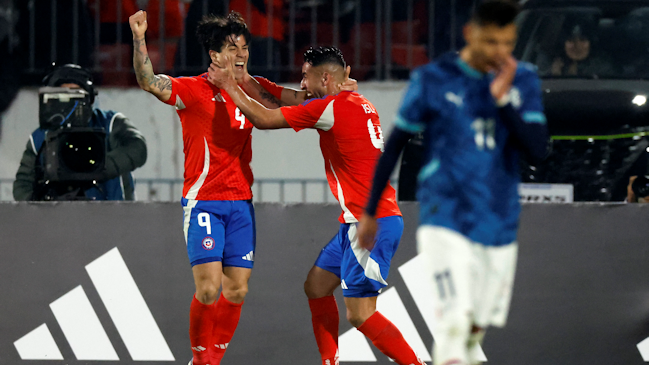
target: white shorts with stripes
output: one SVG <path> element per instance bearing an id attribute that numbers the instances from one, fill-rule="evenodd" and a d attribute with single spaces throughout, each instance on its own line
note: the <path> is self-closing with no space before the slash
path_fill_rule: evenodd
<path id="1" fill-rule="evenodd" d="M 436 312 L 439 321 L 452 320 L 457 317 L 452 313 L 469 313 L 472 323 L 483 328 L 490 326 L 502 327 L 505 325 L 512 293 L 518 246 L 516 242 L 502 246 L 487 246 L 474 242 L 457 232 L 444 227 L 424 225 L 417 230 L 418 252 L 423 255 L 427 263 L 424 274 L 433 279 Z"/>

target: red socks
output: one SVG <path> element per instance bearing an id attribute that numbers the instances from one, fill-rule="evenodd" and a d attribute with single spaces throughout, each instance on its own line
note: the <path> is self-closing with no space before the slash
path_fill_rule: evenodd
<path id="1" fill-rule="evenodd" d="M 334 296 L 328 296 L 320 298 L 314 299 L 309 299 L 309 305 L 312 315 L 312 321 L 314 333 L 321 356 L 324 365 L 336 365 L 338 362 L 338 343 L 339 321 L 339 316 L 337 304 Z"/>
<path id="2" fill-rule="evenodd" d="M 203 304 L 194 297 L 190 307 L 190 321 L 189 332 L 193 355 L 193 365 L 219 365 L 221 361 L 238 324 L 243 303 L 236 304 L 229 301 L 221 294 L 219 298 L 215 303 L 208 305 Z"/>
<path id="3" fill-rule="evenodd" d="M 243 303 L 236 304 L 229 301 L 221 294 L 217 302 L 211 305 L 202 304 L 194 296 L 190 308 L 190 339 L 195 365 L 219 365 L 238 324 Z M 357 329 L 368 337 L 379 350 L 400 365 L 422 364 L 395 325 L 377 311 Z M 308 300 L 312 316 L 312 322 L 316 340 L 324 365 L 336 365 L 338 361 L 338 341 L 339 317 L 337 305 L 334 296 Z"/>
<path id="4" fill-rule="evenodd" d="M 309 305 L 312 315 L 312 322 L 316 340 L 324 365 L 338 365 L 338 343 L 339 317 L 337 305 L 334 296 L 327 296 L 316 299 L 309 299 Z M 393 359 L 400 365 L 418 365 L 422 363 L 403 337 L 395 325 L 377 311 L 357 329 L 371 340 L 376 347 L 383 353 Z"/>
<path id="5" fill-rule="evenodd" d="M 412 349 L 407 343 L 400 332 L 394 324 L 377 311 L 360 326 L 358 330 L 371 340 L 374 345 L 383 353 L 394 360 L 397 364 L 401 365 L 422 364 L 422 363 Z"/>
<path id="6" fill-rule="evenodd" d="M 237 304 L 229 301 L 221 294 L 219 298 L 214 305 L 215 306 L 214 311 L 215 317 L 212 334 L 211 343 L 214 346 L 211 365 L 218 365 L 223 357 L 236 329 L 239 321 L 243 302 Z"/>
<path id="7" fill-rule="evenodd" d="M 193 365 L 206 365 L 211 363 L 211 359 L 210 357 L 212 340 L 213 324 L 213 305 L 206 305 L 197 300 L 195 295 L 190 306 L 190 316 L 189 333 L 193 356 Z"/>

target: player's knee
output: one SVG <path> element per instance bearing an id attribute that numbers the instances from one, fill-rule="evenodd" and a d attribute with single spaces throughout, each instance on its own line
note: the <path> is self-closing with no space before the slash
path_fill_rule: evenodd
<path id="1" fill-rule="evenodd" d="M 307 278 L 307 279 L 304 283 L 304 291 L 308 299 L 315 299 L 319 298 L 318 294 L 317 287 L 313 285 L 313 282 Z"/>
<path id="2" fill-rule="evenodd" d="M 231 302 L 236 303 L 241 303 L 245 298 L 248 292 L 248 285 L 235 286 L 237 287 L 225 288 L 223 290 L 223 294 L 226 299 Z"/>
<path id="3" fill-rule="evenodd" d="M 323 286 L 318 284 L 317 282 L 313 281 L 307 279 L 304 284 L 304 291 L 308 299 L 314 299 L 321 298 L 326 296 L 333 295 L 333 291 Z"/>
<path id="4" fill-rule="evenodd" d="M 213 303 L 217 299 L 219 286 L 210 283 L 202 283 L 196 286 L 196 297 L 200 302 L 204 304 L 209 304 Z"/>
<path id="5" fill-rule="evenodd" d="M 351 325 L 357 328 L 361 326 L 368 318 L 367 316 L 363 315 L 360 313 L 356 313 L 349 310 L 347 310 L 347 314 L 346 315 L 347 319 Z"/>
<path id="6" fill-rule="evenodd" d="M 334 291 L 338 287 L 340 283 L 339 279 L 335 276 L 327 277 L 328 274 L 323 276 L 321 275 L 313 275 L 310 273 L 307 278 L 304 284 L 304 291 L 306 295 L 309 299 L 316 299 L 324 297 L 333 295 Z"/>

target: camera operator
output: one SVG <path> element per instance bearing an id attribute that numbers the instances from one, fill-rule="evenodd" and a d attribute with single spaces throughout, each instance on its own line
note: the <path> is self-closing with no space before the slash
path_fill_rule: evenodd
<path id="1" fill-rule="evenodd" d="M 145 163 L 147 156 L 146 139 L 128 120 L 123 114 L 114 111 L 97 109 L 92 107 L 96 93 L 90 72 L 77 65 L 67 64 L 55 69 L 43 79 L 43 85 L 50 88 L 42 88 L 39 92 L 41 121 L 40 127 L 32 133 L 23 154 L 13 187 L 14 199 L 18 201 L 33 200 L 134 200 L 134 183 L 131 172 Z M 93 164 L 98 160 L 98 168 L 85 175 L 79 174 L 72 178 L 64 174 L 59 177 L 48 169 L 53 160 L 63 158 L 68 151 L 73 160 L 83 155 L 86 165 Z M 59 113 L 60 119 L 53 123 L 54 118 L 43 114 L 48 111 L 44 104 L 58 95 L 64 101 L 68 101 L 72 98 L 83 98 L 80 102 L 76 102 L 65 118 Z M 95 137 L 95 151 L 78 151 L 72 147 L 72 139 L 65 140 L 65 133 L 72 133 L 79 130 L 78 125 L 83 130 L 98 131 L 91 135 L 78 134 L 75 145 L 84 145 L 84 149 L 91 150 L 91 145 L 86 136 Z M 58 135 L 63 136 L 59 143 L 71 149 L 64 151 L 62 147 L 46 155 L 48 143 L 52 144 L 50 150 L 58 142 L 53 138 Z M 86 181 L 78 176 L 91 176 Z M 57 167 L 66 163 L 55 161 Z M 84 143 L 89 143 L 86 148 Z"/>

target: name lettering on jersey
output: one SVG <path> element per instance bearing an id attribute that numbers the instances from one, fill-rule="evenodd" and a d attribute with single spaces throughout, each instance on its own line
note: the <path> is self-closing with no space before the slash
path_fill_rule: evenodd
<path id="1" fill-rule="evenodd" d="M 446 100 L 456 105 L 458 108 L 463 106 L 463 98 L 460 96 L 452 92 L 447 92 L 445 95 Z"/>
<path id="2" fill-rule="evenodd" d="M 226 102 L 224 98 L 221 94 L 222 93 L 217 93 L 219 94 L 215 95 L 213 99 L 211 100 L 217 102 L 221 102 L 225 103 Z"/>
<path id="3" fill-rule="evenodd" d="M 366 114 L 377 114 L 377 113 L 374 107 L 370 104 L 362 104 L 362 106 Z"/>

